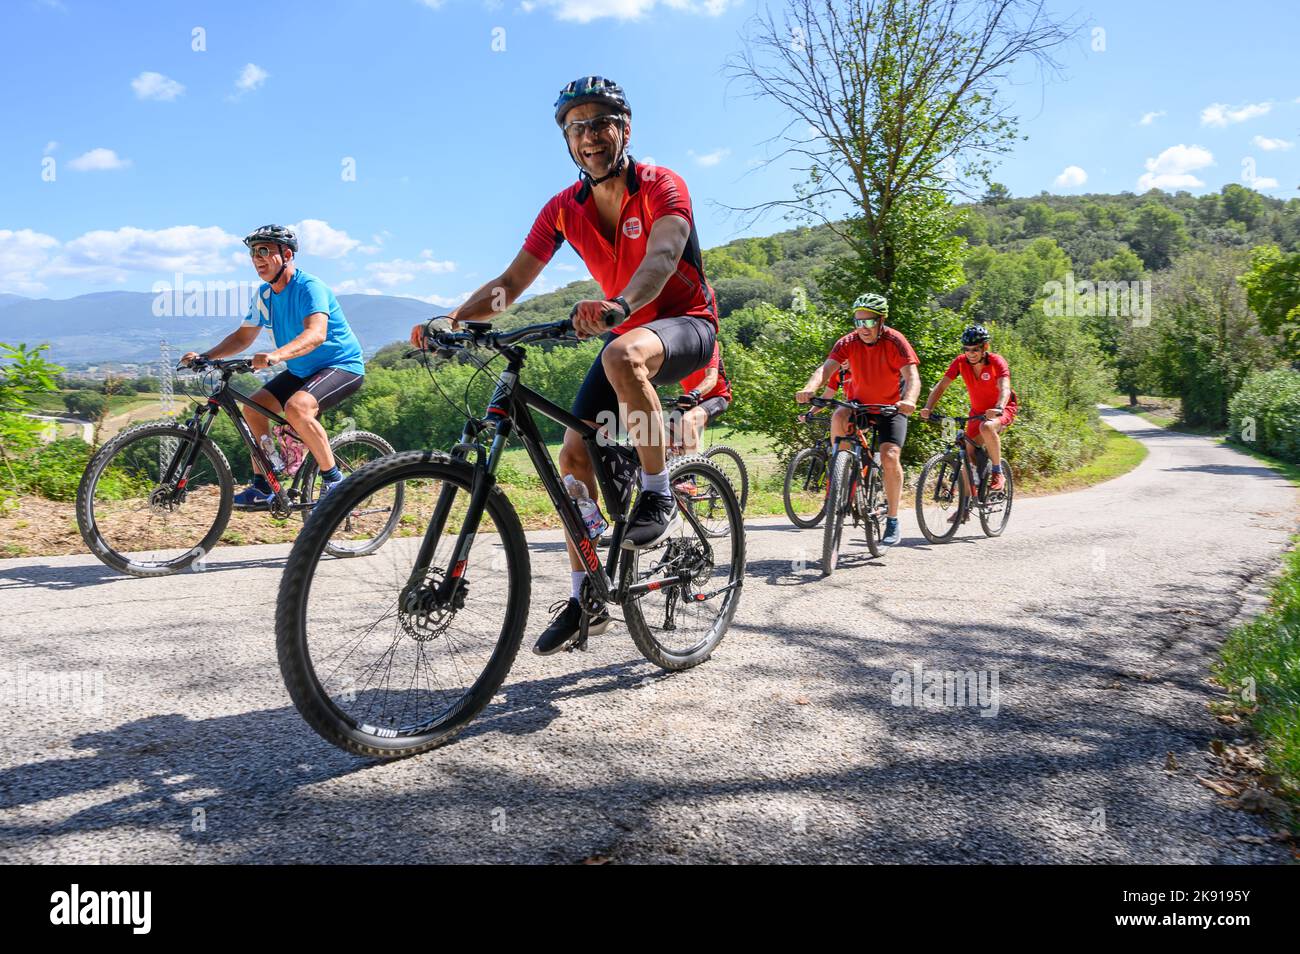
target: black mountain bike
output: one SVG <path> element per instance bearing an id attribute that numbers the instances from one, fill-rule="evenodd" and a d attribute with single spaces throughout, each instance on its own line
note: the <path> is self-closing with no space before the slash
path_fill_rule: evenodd
<path id="1" fill-rule="evenodd" d="M 736 449 L 724 444 L 714 444 L 701 451 L 700 455 L 713 462 L 728 479 L 736 493 L 742 512 L 746 508 L 749 482 L 747 470 L 741 455 Z M 673 417 L 674 413 L 679 411 L 675 398 L 660 398 L 665 414 L 665 426 L 668 431 L 668 458 L 685 454 L 679 423 L 680 417 Z"/>
<path id="2" fill-rule="evenodd" d="M 201 563 L 225 531 L 234 507 L 233 475 L 225 455 L 208 434 L 221 410 L 227 413 L 275 492 L 268 515 L 281 520 L 299 512 L 305 521 L 316 504 L 320 468 L 309 452 L 290 481 L 257 443 L 238 405 L 253 407 L 279 425 L 289 423 L 229 385 L 232 375 L 253 370 L 249 360 L 194 360 L 190 369 L 220 373 L 210 396 L 184 422 L 156 421 L 129 427 L 106 443 L 88 463 L 79 486 L 75 508 L 79 530 L 90 551 L 108 566 L 133 576 L 150 577 L 172 574 Z M 398 525 L 402 508 L 402 489 L 397 485 L 384 496 L 358 501 L 328 542 L 328 553 L 340 557 L 368 555 L 379 549 Z M 348 474 L 369 460 L 395 453 L 388 441 L 367 431 L 349 431 L 331 439 L 330 445 L 340 469 Z"/>
<path id="3" fill-rule="evenodd" d="M 277 649 L 285 685 L 302 716 L 324 738 L 349 752 L 386 759 L 412 755 L 449 742 L 494 697 L 513 663 L 528 621 L 533 570 L 519 516 L 495 476 L 509 437 L 520 438 L 569 538 L 574 541 L 586 566 L 580 600 L 590 613 L 601 604 L 620 608 L 631 637 L 643 656 L 665 670 L 683 670 L 707 660 L 725 634 L 737 607 L 743 582 L 745 546 L 741 509 L 729 482 L 711 461 L 696 455 L 675 457 L 669 465 L 670 485 L 689 480 L 722 510 L 675 490 L 680 528 L 655 547 L 632 551 L 621 546 L 640 469 L 635 449 L 612 440 L 520 382 L 527 355 L 523 344 L 568 336 L 573 324 L 567 320 L 494 333 L 487 322 L 464 322 L 462 332 L 426 330 L 432 350 L 443 356 L 462 355 L 487 368 L 472 352 L 488 348 L 507 360 L 483 415 L 468 411 L 461 439 L 449 454 L 431 450 L 402 453 L 369 463 L 327 497 L 293 547 L 282 579 L 276 613 Z M 327 540 L 356 502 L 403 482 L 411 537 L 395 539 L 373 560 L 345 565 L 320 559 Z M 535 422 L 534 411 L 581 433 L 593 461 L 605 516 L 613 522 L 612 543 L 603 567 L 575 500 L 567 493 Z M 547 567 L 544 586 L 560 589 L 568 584 L 568 573 Z M 576 648 L 586 648 L 586 615 Z"/>
<path id="4" fill-rule="evenodd" d="M 812 446 L 800 450 L 791 460 L 787 468 L 783 494 L 786 513 L 794 525 L 801 528 L 812 528 L 818 525 L 824 517 L 831 458 L 830 423 L 828 414 L 808 419 L 807 424 L 816 439 Z"/>
<path id="5" fill-rule="evenodd" d="M 855 527 L 863 526 L 868 547 L 873 557 L 881 557 L 885 549 L 880 542 L 888 509 L 884 490 L 881 466 L 878 460 L 878 437 L 871 420 L 875 418 L 887 419 L 897 413 L 897 405 L 862 404 L 852 401 L 812 398 L 810 402 L 815 407 L 844 407 L 853 413 L 854 435 L 843 440 L 848 442 L 847 448 L 842 444 L 832 458 L 827 495 L 826 518 L 823 540 L 822 571 L 824 576 L 832 575 L 836 567 L 845 519 L 851 519 Z"/>
<path id="6" fill-rule="evenodd" d="M 991 462 L 983 448 L 976 445 L 973 462 L 969 457 L 964 429 L 968 421 L 984 419 L 980 417 L 960 416 L 947 417 L 932 414 L 929 420 L 935 422 L 952 421 L 957 428 L 952 447 L 933 455 L 924 466 L 916 490 L 916 511 L 919 525 L 926 539 L 933 543 L 947 542 L 954 537 L 960 525 L 968 520 L 972 509 L 978 512 L 982 529 L 988 537 L 1000 536 L 1009 521 L 1013 500 L 1013 475 L 1005 453 L 1001 464 L 1006 486 L 1000 491 L 990 491 Z M 978 488 L 976 494 L 971 493 L 971 486 Z"/>

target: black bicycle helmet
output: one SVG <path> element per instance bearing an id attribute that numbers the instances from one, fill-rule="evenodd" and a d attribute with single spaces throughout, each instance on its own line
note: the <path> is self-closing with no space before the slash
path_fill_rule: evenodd
<path id="1" fill-rule="evenodd" d="M 597 75 L 589 75 L 571 82 L 562 89 L 555 103 L 555 119 L 558 126 L 563 127 L 565 114 L 572 108 L 585 103 L 601 102 L 630 118 L 631 112 L 630 105 L 621 86 L 613 81 Z"/>
<path id="2" fill-rule="evenodd" d="M 603 103 L 629 119 L 631 115 L 631 109 L 622 87 L 614 81 L 594 74 L 570 82 L 562 89 L 555 103 L 555 119 L 564 136 L 564 117 L 573 107 L 587 103 Z M 571 158 L 579 169 L 580 177 L 593 187 L 622 173 L 628 160 L 628 143 L 625 124 L 623 130 L 624 134 L 620 154 L 606 175 L 596 178 L 591 176 L 576 157 L 566 135 L 565 142 Z"/>
<path id="3" fill-rule="evenodd" d="M 256 243 L 273 243 L 287 247 L 293 250 L 296 254 L 298 250 L 298 241 L 294 231 L 284 226 L 272 224 L 259 227 L 243 239 L 244 244 L 251 249 Z"/>
<path id="4" fill-rule="evenodd" d="M 969 347 L 981 344 L 987 344 L 990 340 L 991 336 L 987 329 L 982 325 L 977 325 L 968 326 L 962 334 L 961 339 L 962 346 Z"/>

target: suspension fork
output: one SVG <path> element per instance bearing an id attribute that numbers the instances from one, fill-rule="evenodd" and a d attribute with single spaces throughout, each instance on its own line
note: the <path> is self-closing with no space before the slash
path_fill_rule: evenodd
<path id="1" fill-rule="evenodd" d="M 166 486 L 175 480 L 173 494 L 184 490 L 191 471 L 199 455 L 201 442 L 207 435 L 219 410 L 219 405 L 213 398 L 209 398 L 208 404 L 196 410 L 190 421 L 196 438 L 190 443 L 182 464 L 180 452 L 173 454 L 164 474 L 160 474 L 160 484 Z"/>

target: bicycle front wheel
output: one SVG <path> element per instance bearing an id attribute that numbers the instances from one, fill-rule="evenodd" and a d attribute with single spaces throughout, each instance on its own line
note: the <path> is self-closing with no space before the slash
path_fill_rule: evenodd
<path id="1" fill-rule="evenodd" d="M 738 451 L 728 445 L 713 445 L 702 455 L 714 464 L 727 478 L 731 484 L 743 513 L 747 505 L 749 482 L 747 470 L 742 457 Z"/>
<path id="2" fill-rule="evenodd" d="M 413 451 L 382 458 L 360 468 L 322 501 L 292 548 L 281 582 L 276 611 L 277 651 L 282 675 L 294 704 L 311 727 L 329 742 L 355 754 L 383 758 L 405 757 L 440 746 L 454 738 L 491 700 L 513 664 L 527 620 L 530 585 L 529 557 L 519 517 L 500 487 L 491 488 L 470 552 L 454 554 L 455 542 L 468 519 L 473 470 L 469 464 L 433 452 Z M 341 524 L 368 499 L 391 497 L 400 484 L 406 501 L 395 537 L 373 558 L 362 562 L 321 560 Z M 449 579 L 461 581 L 452 589 L 442 586 Z"/>
<path id="3" fill-rule="evenodd" d="M 231 516 L 234 483 L 228 462 L 217 445 L 191 428 L 174 424 L 148 423 L 126 429 L 104 445 L 88 464 L 78 487 L 76 514 L 79 532 L 93 554 L 110 567 L 137 577 L 156 577 L 175 573 L 200 563 L 217 543 Z M 198 442 L 197 454 L 188 475 L 181 472 Z"/>
<path id="4" fill-rule="evenodd" d="M 923 467 L 916 489 L 916 511 L 918 523 L 923 534 L 930 543 L 946 542 L 954 536 L 966 513 L 968 501 L 966 491 L 960 477 L 960 462 L 956 453 L 940 452 L 931 457 Z"/>
<path id="5" fill-rule="evenodd" d="M 1002 462 L 1002 471 L 1005 481 L 1004 490 L 995 492 L 984 490 L 985 499 L 980 509 L 980 520 L 983 531 L 988 537 L 997 537 L 1002 533 L 1010 519 L 1013 500 L 1013 475 L 1008 461 L 1004 458 Z M 986 472 L 981 487 L 986 489 L 992 473 Z"/>
<path id="6" fill-rule="evenodd" d="M 624 583 L 667 582 L 623 603 L 623 617 L 636 646 L 648 660 L 666 670 L 684 670 L 707 660 L 726 634 L 739 602 L 745 569 L 745 542 L 743 518 L 737 496 L 724 474 L 707 458 L 695 455 L 675 458 L 670 464 L 670 481 L 678 511 L 679 528 L 658 546 L 627 552 L 622 572 Z"/>
<path id="7" fill-rule="evenodd" d="M 854 470 L 857 462 L 853 453 L 847 450 L 839 450 L 832 461 L 823 534 L 822 574 L 828 577 L 834 573 L 838 559 L 844 520 L 850 509 L 854 483 Z"/>
<path id="8" fill-rule="evenodd" d="M 791 461 L 786 472 L 784 488 L 784 502 L 786 513 L 795 526 L 806 529 L 816 527 L 825 515 L 829 461 L 824 447 L 816 446 L 800 451 Z"/>

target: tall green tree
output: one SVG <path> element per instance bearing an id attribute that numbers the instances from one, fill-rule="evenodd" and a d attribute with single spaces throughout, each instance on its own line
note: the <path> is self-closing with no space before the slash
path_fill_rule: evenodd
<path id="1" fill-rule="evenodd" d="M 1178 211 L 1153 201 L 1148 201 L 1139 208 L 1127 237 L 1130 244 L 1141 257 L 1146 267 L 1153 270 L 1167 268 L 1173 260 L 1188 244 L 1184 218 Z"/>
<path id="2" fill-rule="evenodd" d="M 1293 360 L 1300 356 L 1300 252 L 1286 254 L 1276 245 L 1269 244 L 1256 247 L 1251 251 L 1249 268 L 1240 276 L 1239 281 L 1245 291 L 1249 306 L 1258 316 L 1265 333 L 1279 335 L 1286 344 L 1288 354 Z"/>

